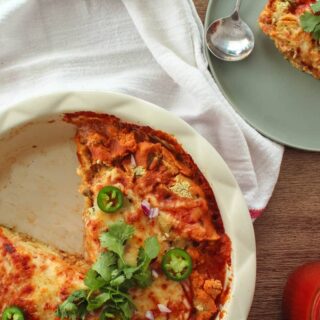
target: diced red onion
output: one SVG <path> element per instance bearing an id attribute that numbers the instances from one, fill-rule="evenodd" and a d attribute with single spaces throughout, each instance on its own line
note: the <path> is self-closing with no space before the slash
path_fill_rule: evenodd
<path id="1" fill-rule="evenodd" d="M 159 208 L 152 208 L 148 200 L 144 199 L 141 203 L 141 207 L 144 213 L 147 217 L 151 219 L 156 218 L 159 214 Z"/>
<path id="2" fill-rule="evenodd" d="M 131 154 L 131 166 L 134 168 L 137 166 L 135 158 L 133 154 Z"/>
<path id="3" fill-rule="evenodd" d="M 152 219 L 158 216 L 159 214 L 159 209 L 157 208 L 151 208 L 149 215 L 149 218 Z"/>
<path id="4" fill-rule="evenodd" d="M 141 207 L 145 215 L 149 217 L 150 213 L 151 207 L 148 201 L 147 200 L 143 200 L 141 203 Z"/>
<path id="5" fill-rule="evenodd" d="M 147 312 L 146 310 L 145 317 L 150 320 L 154 320 L 154 316 L 152 312 L 153 311 L 148 310 Z"/>
<path id="6" fill-rule="evenodd" d="M 154 278 L 158 278 L 159 276 L 158 272 L 156 270 L 152 270 L 152 274 Z"/>
<path id="7" fill-rule="evenodd" d="M 158 304 L 158 310 L 159 308 L 160 312 L 165 313 L 171 313 L 171 311 L 167 306 L 162 304 Z"/>

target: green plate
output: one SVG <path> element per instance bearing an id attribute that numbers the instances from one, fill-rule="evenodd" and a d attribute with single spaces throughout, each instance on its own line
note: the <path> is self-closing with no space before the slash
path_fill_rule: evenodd
<path id="1" fill-rule="evenodd" d="M 320 151 L 320 81 L 292 67 L 277 50 L 271 40 L 265 36 L 258 26 L 257 19 L 267 0 L 242 0 L 241 16 L 251 27 L 255 36 L 255 47 L 251 55 L 246 59 L 240 62 L 222 62 L 206 51 L 212 73 L 225 96 L 237 112 L 250 124 L 267 137 L 286 145 L 307 150 Z M 214 19 L 229 15 L 232 11 L 236 0 L 211 0 L 209 3 L 205 23 L 205 30 Z"/>

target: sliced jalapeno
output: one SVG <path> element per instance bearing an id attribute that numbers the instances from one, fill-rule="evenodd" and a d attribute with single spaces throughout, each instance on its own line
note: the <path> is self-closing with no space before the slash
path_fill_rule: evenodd
<path id="1" fill-rule="evenodd" d="M 8 306 L 3 312 L 2 316 L 2 320 L 24 320 L 25 318 L 22 310 L 19 308 L 15 306 Z"/>
<path id="2" fill-rule="evenodd" d="M 97 201 L 98 207 L 104 212 L 109 213 L 113 213 L 115 212 L 123 206 L 123 194 L 119 188 L 112 186 L 106 186 L 101 189 L 98 194 Z"/>
<path id="3" fill-rule="evenodd" d="M 163 256 L 162 263 L 162 269 L 165 275 L 170 279 L 176 281 L 181 281 L 189 277 L 192 271 L 192 259 L 190 255 L 184 250 L 179 248 L 175 248 L 170 250 Z"/>

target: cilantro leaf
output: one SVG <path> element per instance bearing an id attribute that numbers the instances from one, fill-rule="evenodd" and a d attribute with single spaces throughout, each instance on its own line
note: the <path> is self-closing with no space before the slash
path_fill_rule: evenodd
<path id="1" fill-rule="evenodd" d="M 123 244 L 124 242 L 128 240 L 133 236 L 134 232 L 134 227 L 125 223 L 123 220 L 121 220 L 109 226 L 109 228 L 108 232 L 110 235 L 111 236 L 118 240 Z"/>
<path id="2" fill-rule="evenodd" d="M 87 291 L 85 290 L 78 290 L 74 292 L 60 305 L 59 305 L 57 310 L 56 315 L 62 319 L 68 319 L 75 320 L 79 318 L 83 318 L 86 314 L 87 313 L 86 308 L 87 304 L 86 299 L 87 295 Z"/>
<path id="3" fill-rule="evenodd" d="M 139 272 L 134 275 L 134 279 L 136 280 L 138 286 L 142 288 L 145 288 L 149 286 L 152 282 L 152 274 L 150 269 L 146 269 Z"/>
<path id="4" fill-rule="evenodd" d="M 158 256 L 160 249 L 160 247 L 158 241 L 156 237 L 150 237 L 145 240 L 144 245 L 144 249 L 142 246 L 139 250 L 138 256 L 137 259 L 137 264 L 141 269 L 145 270 L 148 268 L 151 261 Z"/>
<path id="5" fill-rule="evenodd" d="M 88 302 L 87 311 L 90 312 L 95 310 L 101 307 L 103 304 L 111 299 L 111 294 L 108 292 L 104 292 L 93 298 L 90 298 Z"/>
<path id="6" fill-rule="evenodd" d="M 150 270 L 149 267 L 151 260 L 147 254 L 144 248 L 140 248 L 139 251 L 137 259 L 137 264 L 138 266 L 136 271 L 133 276 L 134 279 L 139 287 L 145 288 L 145 287 L 149 286 L 152 280 L 152 275 Z"/>
<path id="7" fill-rule="evenodd" d="M 105 232 L 101 234 L 100 239 L 101 246 L 117 254 L 123 263 L 125 263 L 124 260 L 124 244 L 127 240 L 131 238 L 134 233 L 134 228 L 131 226 L 124 223 L 124 221 L 119 221 L 109 226 L 109 228 L 108 232 Z"/>
<path id="8" fill-rule="evenodd" d="M 314 13 L 319 13 L 320 11 L 320 1 L 315 2 L 317 3 L 311 4 L 311 9 L 312 9 Z"/>
<path id="9" fill-rule="evenodd" d="M 108 233 L 104 233 L 100 236 L 100 240 L 102 247 L 106 248 L 110 251 L 115 253 L 119 256 L 122 261 L 124 261 L 124 245 L 117 239 Z"/>
<path id="10" fill-rule="evenodd" d="M 127 279 L 131 279 L 133 275 L 140 267 L 140 266 L 133 267 L 129 266 L 126 266 L 123 270 L 124 274 Z"/>
<path id="11" fill-rule="evenodd" d="M 152 274 L 149 266 L 152 260 L 158 256 L 160 248 L 158 241 L 156 237 L 150 237 L 145 240 L 144 247 L 139 249 L 137 260 L 137 267 L 133 277 L 136 281 L 138 286 L 143 288 L 147 287 L 151 284 L 152 280 Z"/>
<path id="12" fill-rule="evenodd" d="M 136 281 L 132 278 L 130 279 L 126 278 L 126 280 L 120 285 L 118 289 L 123 292 L 128 292 L 128 290 L 132 288 L 137 287 L 137 285 Z"/>
<path id="13" fill-rule="evenodd" d="M 95 270 L 91 269 L 87 272 L 85 279 L 84 278 L 84 283 L 91 291 L 96 290 L 102 287 L 107 283 L 105 281 Z"/>
<path id="14" fill-rule="evenodd" d="M 158 256 L 160 249 L 160 247 L 158 241 L 156 237 L 150 237 L 145 240 L 144 244 L 144 248 L 141 247 L 139 250 L 137 260 L 137 266 L 135 267 L 127 266 L 123 268 L 123 271 L 127 279 L 131 279 L 134 274 L 135 273 L 141 269 L 145 270 L 148 268 L 151 261 L 152 260 Z"/>
<path id="15" fill-rule="evenodd" d="M 93 264 L 92 269 L 98 273 L 107 283 L 109 283 L 111 279 L 111 275 L 112 271 L 116 268 L 115 263 L 116 265 L 116 256 L 111 252 L 104 253 L 106 252 L 102 253 L 101 253 L 97 261 Z"/>
<path id="16" fill-rule="evenodd" d="M 146 254 L 149 258 L 150 260 L 154 259 L 158 256 L 160 249 L 159 243 L 156 237 L 154 236 L 146 239 L 144 243 L 144 249 Z"/>
<path id="17" fill-rule="evenodd" d="M 80 319 L 84 320 L 87 314 L 93 311 L 98 312 L 100 320 L 117 319 L 130 320 L 134 314 L 135 305 L 128 294 L 128 290 L 133 287 L 146 287 L 150 285 L 152 281 L 152 274 L 149 266 L 152 260 L 158 256 L 160 249 L 158 241 L 156 237 L 151 237 L 145 240 L 144 246 L 139 249 L 136 266 L 131 266 L 126 263 L 124 259 L 125 246 L 127 241 L 132 237 L 134 230 L 132 226 L 125 224 L 122 220 L 109 226 L 109 230 L 100 235 L 101 247 L 107 248 L 108 252 L 102 252 L 92 267 L 87 273 L 84 282 L 88 289 L 76 291 L 67 298 L 57 309 L 57 315 L 62 319 L 78 320 Z"/>
<path id="18" fill-rule="evenodd" d="M 75 291 L 69 296 L 68 301 L 74 302 L 74 303 L 78 304 L 80 303 L 86 298 L 87 294 L 87 290 L 78 290 L 76 291 Z"/>
<path id="19" fill-rule="evenodd" d="M 127 301 L 123 298 L 119 297 L 121 298 L 115 299 L 119 302 L 118 303 L 117 305 L 108 305 L 105 307 L 100 315 L 100 320 L 115 319 L 129 320 L 132 318 L 134 311 L 135 308 L 133 304 L 129 300 Z"/>
<path id="20" fill-rule="evenodd" d="M 114 311 L 109 309 L 111 308 L 106 308 L 108 309 L 103 310 L 101 314 L 100 315 L 99 320 L 115 319 L 116 317 L 115 312 L 117 311 L 113 312 Z"/>
<path id="21" fill-rule="evenodd" d="M 305 12 L 300 18 L 301 25 L 304 31 L 309 32 L 313 32 L 313 31 L 315 28 L 320 22 L 320 16 L 316 16 L 314 15 L 310 12 Z"/>
<path id="22" fill-rule="evenodd" d="M 73 303 L 66 300 L 64 303 L 59 306 L 57 312 L 57 316 L 63 319 L 65 318 L 69 319 L 76 320 L 78 316 L 78 307 Z"/>
<path id="23" fill-rule="evenodd" d="M 303 15 L 300 16 L 300 23 L 303 30 L 312 34 L 313 38 L 316 40 L 320 40 L 320 33 L 319 29 L 320 23 L 320 16 L 315 14 L 311 12 L 306 11 Z M 320 12 L 320 1 L 319 1 L 311 6 L 315 13 L 316 13 Z"/>
<path id="24" fill-rule="evenodd" d="M 134 304 L 129 295 L 121 291 L 116 289 L 111 288 L 109 289 L 110 291 L 112 296 L 112 300 L 117 303 L 121 303 L 125 301 L 127 301 L 134 306 Z"/>
<path id="25" fill-rule="evenodd" d="M 116 318 L 117 310 L 113 309 L 112 309 L 109 307 L 105 308 L 101 313 L 99 319 L 100 320 L 114 319 Z"/>
<path id="26" fill-rule="evenodd" d="M 313 38 L 316 40 L 320 40 L 320 22 L 315 28 L 313 32 Z"/>
<path id="27" fill-rule="evenodd" d="M 130 320 L 132 318 L 133 312 L 134 311 L 130 304 L 127 301 L 119 305 L 120 308 L 122 312 L 123 319 L 128 320 Z"/>
<path id="28" fill-rule="evenodd" d="M 124 275 L 120 275 L 110 281 L 110 285 L 113 287 L 119 287 L 126 279 Z"/>

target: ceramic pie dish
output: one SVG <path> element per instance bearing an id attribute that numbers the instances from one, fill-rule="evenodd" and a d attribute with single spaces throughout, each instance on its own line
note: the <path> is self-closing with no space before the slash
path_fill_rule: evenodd
<path id="1" fill-rule="evenodd" d="M 25 233 L 48 244 L 71 253 L 82 253 L 83 228 L 81 218 L 83 201 L 78 192 L 80 181 L 76 174 L 78 163 L 74 141 L 75 128 L 61 119 L 65 112 L 88 111 L 112 114 L 123 120 L 141 125 L 147 125 L 173 135 L 191 156 L 208 181 L 214 192 L 221 214 L 225 230 L 232 242 L 232 260 L 229 272 L 230 295 L 222 308 L 223 312 L 217 318 L 242 320 L 247 319 L 254 292 L 256 265 L 255 242 L 252 224 L 245 202 L 238 185 L 227 166 L 212 146 L 186 123 L 172 114 L 152 104 L 126 95 L 113 93 L 101 93 L 71 92 L 38 97 L 0 111 L 0 173 L 0 224 L 10 227 L 15 227 L 17 231 Z"/>

